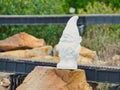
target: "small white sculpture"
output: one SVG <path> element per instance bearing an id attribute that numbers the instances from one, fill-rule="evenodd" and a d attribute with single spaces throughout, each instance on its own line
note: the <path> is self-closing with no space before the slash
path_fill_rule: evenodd
<path id="1" fill-rule="evenodd" d="M 60 61 L 57 65 L 57 68 L 62 69 L 77 69 L 77 59 L 78 59 L 81 48 L 80 43 L 82 40 L 82 38 L 79 34 L 78 28 L 77 25 L 78 16 L 74 16 L 72 17 L 71 17 L 67 23 L 67 24 L 64 30 L 59 42 L 57 46 L 57 48 L 56 48 L 59 53 Z"/>

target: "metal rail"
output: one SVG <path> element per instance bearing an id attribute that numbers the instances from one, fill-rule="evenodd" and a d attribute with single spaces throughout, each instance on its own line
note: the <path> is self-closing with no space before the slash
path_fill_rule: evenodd
<path id="1" fill-rule="evenodd" d="M 42 15 L 44 16 L 36 15 L 3 15 L 5 16 L 0 16 L 0 25 L 38 25 L 55 24 L 66 24 L 66 23 L 71 16 L 74 16 L 72 15 Z M 120 85 L 120 67 L 116 68 L 110 67 L 101 67 L 93 66 L 87 65 L 89 66 L 83 65 L 78 65 L 79 70 L 80 69 L 84 69 L 86 72 L 86 76 L 88 81 L 106 82 L 113 83 L 119 83 Z M 24 59 L 16 59 L 16 60 L 8 58 L 0 58 L 0 71 L 7 72 L 11 72 L 23 74 L 29 73 L 34 67 L 38 65 L 43 66 L 51 66 L 55 67 L 56 65 L 56 63 L 49 62 L 45 62 L 41 61 L 37 62 L 38 61 L 34 62 L 28 61 Z M 114 15 L 108 14 L 104 15 L 100 14 L 102 15 L 79 15 L 78 25 L 79 24 L 85 24 L 83 25 L 90 24 L 120 24 L 120 15 Z"/>
<path id="2" fill-rule="evenodd" d="M 33 70 L 35 66 L 45 66 L 56 67 L 57 61 L 56 63 L 51 61 L 38 60 L 38 61 L 31 59 L 26 59 L 20 58 L 22 59 L 18 58 L 19 59 L 11 58 L 0 58 L 0 71 L 5 72 L 10 72 L 18 74 L 27 74 Z M 87 65 L 78 65 L 78 69 L 84 69 L 86 73 L 86 77 L 88 81 L 103 82 L 115 83 L 120 84 L 120 67 L 115 67 L 103 66 Z"/>
<path id="3" fill-rule="evenodd" d="M 5 15 L 3 16 L 4 15 L 0 16 L 0 25 L 39 25 L 54 24 L 65 24 L 71 16 L 74 16 L 72 15 Z M 118 14 L 113 15 L 115 14 L 94 14 L 92 15 L 78 15 L 79 17 L 78 24 L 119 24 L 120 22 L 120 15 Z"/>

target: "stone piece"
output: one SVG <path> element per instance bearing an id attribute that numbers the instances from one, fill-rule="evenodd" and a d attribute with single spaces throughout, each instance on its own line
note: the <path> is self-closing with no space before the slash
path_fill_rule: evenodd
<path id="1" fill-rule="evenodd" d="M 37 48 L 45 45 L 45 43 L 44 39 L 39 39 L 31 35 L 24 32 L 20 32 L 22 33 L 16 34 L 3 40 L 0 40 L 0 49 L 1 51 L 5 51 L 19 49 Z"/>
<path id="2" fill-rule="evenodd" d="M 30 73 L 28 75 L 20 86 L 18 86 L 16 90 L 92 90 L 92 87 L 87 83 L 84 70 L 67 70 L 57 69 L 52 67 L 48 67 L 36 66 L 38 67 L 34 67 L 36 68 Z"/>

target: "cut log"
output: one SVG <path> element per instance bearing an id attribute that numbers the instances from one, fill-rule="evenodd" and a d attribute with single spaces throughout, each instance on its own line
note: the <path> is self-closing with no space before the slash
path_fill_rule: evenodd
<path id="1" fill-rule="evenodd" d="M 29 58 L 41 55 L 50 55 L 52 51 L 52 46 L 43 46 L 43 47 L 31 49 L 25 50 L 20 50 L 8 51 L 0 53 L 0 57 L 7 57 L 20 58 Z"/>
<path id="2" fill-rule="evenodd" d="M 59 70 L 55 68 L 49 67 L 44 67 L 36 66 L 38 67 L 34 67 L 36 68 L 29 74 L 28 75 L 20 86 L 18 86 L 16 90 L 92 90 L 92 88 L 86 81 L 85 73 L 84 70 Z"/>
<path id="3" fill-rule="evenodd" d="M 33 37 L 33 36 L 28 34 L 24 32 L 20 32 L 22 33 L 16 34 L 3 40 L 0 40 L 0 50 L 6 51 L 11 50 L 19 49 L 23 49 L 28 48 L 26 49 L 31 48 L 37 48 L 45 45 L 45 41 L 43 39 L 39 39 L 35 37 Z"/>

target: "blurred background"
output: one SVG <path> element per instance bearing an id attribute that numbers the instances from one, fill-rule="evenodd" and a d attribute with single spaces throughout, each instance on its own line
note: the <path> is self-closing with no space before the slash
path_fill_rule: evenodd
<path id="1" fill-rule="evenodd" d="M 120 0 L 0 0 L 0 15 L 53 15 L 76 14 L 119 14 L 120 12 Z M 107 60 L 111 60 L 113 56 L 118 55 L 120 56 L 120 24 L 103 24 L 101 25 L 87 25 L 87 31 L 84 35 L 83 37 L 82 46 L 84 46 L 91 49 L 96 51 L 99 59 L 104 61 Z M 63 30 L 64 30 L 65 25 L 46 25 L 42 26 L 40 25 L 32 26 L 28 26 L 24 25 L 22 26 L 0 26 L 0 40 L 4 39 L 17 33 L 22 32 L 26 32 L 35 36 L 38 38 L 42 38 L 45 39 L 46 43 L 53 46 L 57 44 L 61 35 Z M 98 90 L 107 90 L 108 88 L 111 84 L 103 84 L 98 87 Z"/>

